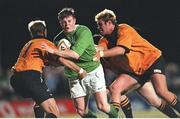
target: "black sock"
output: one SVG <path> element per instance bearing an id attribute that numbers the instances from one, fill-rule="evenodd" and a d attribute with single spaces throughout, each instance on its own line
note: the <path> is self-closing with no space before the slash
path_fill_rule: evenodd
<path id="1" fill-rule="evenodd" d="M 45 118 L 57 118 L 57 116 L 52 113 L 47 113 Z"/>
<path id="2" fill-rule="evenodd" d="M 127 96 L 122 102 L 121 100 L 121 106 L 122 110 L 124 113 L 127 119 L 128 118 L 133 118 L 132 110 L 130 101 L 129 100 Z"/>
<path id="3" fill-rule="evenodd" d="M 44 110 L 38 105 L 35 105 L 33 108 L 35 116 L 35 118 L 44 118 L 44 114 L 45 114 Z"/>
<path id="4" fill-rule="evenodd" d="M 162 102 L 159 108 L 158 109 L 166 115 L 171 118 L 177 118 L 178 116 L 175 112 L 166 102 L 162 101 Z"/>
<path id="5" fill-rule="evenodd" d="M 180 103 L 178 99 L 177 100 L 177 96 L 175 96 L 175 98 L 170 104 L 172 107 L 180 113 Z"/>

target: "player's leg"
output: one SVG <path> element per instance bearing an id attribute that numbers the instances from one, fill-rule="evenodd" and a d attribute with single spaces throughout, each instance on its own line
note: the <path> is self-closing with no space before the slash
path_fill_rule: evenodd
<path id="1" fill-rule="evenodd" d="M 41 77 L 41 73 L 37 71 L 26 71 L 22 72 L 16 73 L 15 78 L 17 78 L 18 79 L 16 83 L 15 83 L 19 88 L 15 89 L 24 97 L 31 97 L 39 106 L 42 102 L 43 107 L 42 107 L 47 113 L 51 113 L 55 115 L 56 116 L 58 116 L 59 111 L 56 104 L 54 98 L 53 100 L 52 95 L 48 89 L 44 81 Z M 53 108 L 51 109 L 52 110 L 48 109 L 48 104 L 46 107 L 46 102 L 49 102 L 50 108 Z M 50 102 L 49 100 L 50 98 Z M 20 86 L 22 87 L 19 87 Z M 52 100 L 54 101 L 51 101 Z"/>
<path id="2" fill-rule="evenodd" d="M 120 107 L 121 105 L 122 110 L 124 113 L 127 119 L 128 118 L 133 118 L 133 115 L 131 105 L 129 98 L 125 95 L 122 95 L 121 98 L 121 102 Z"/>
<path id="3" fill-rule="evenodd" d="M 40 73 L 38 72 L 33 72 L 32 78 L 27 80 L 29 85 L 29 91 L 31 95 L 32 93 L 32 97 L 33 99 L 36 103 L 37 104 L 41 106 L 46 113 L 45 117 L 51 118 L 58 117 L 59 115 L 59 110 L 55 100 L 53 97 L 53 96 L 46 84 L 44 79 L 42 78 Z"/>
<path id="4" fill-rule="evenodd" d="M 81 117 L 85 117 L 86 115 L 86 106 L 87 104 L 85 100 L 85 96 L 80 97 L 74 98 L 73 98 L 75 109 L 76 107 L 77 112 Z"/>
<path id="5" fill-rule="evenodd" d="M 43 80 L 41 78 L 41 81 L 37 81 L 36 83 L 37 85 L 34 84 L 31 89 L 32 95 L 32 97 L 37 104 L 41 106 L 41 108 L 40 107 L 38 111 L 37 109 L 36 112 L 39 111 L 39 115 L 40 113 L 41 115 L 42 111 L 41 109 L 43 109 L 46 113 L 45 117 L 50 118 L 58 117 L 59 115 L 59 110 L 55 100 L 52 95 L 50 91 Z"/>
<path id="6" fill-rule="evenodd" d="M 110 105 L 107 100 L 106 86 L 105 82 L 104 73 L 102 66 L 101 65 L 93 71 L 87 74 L 89 75 L 89 80 L 84 80 L 84 81 L 88 86 L 91 91 L 94 95 L 96 100 L 96 102 L 98 109 L 105 113 L 111 118 L 116 118 L 118 117 L 118 113 L 114 106 Z"/>
<path id="7" fill-rule="evenodd" d="M 160 98 L 158 97 L 155 91 L 151 82 L 146 82 L 142 87 L 138 89 L 138 93 L 145 98 L 148 103 L 155 107 L 166 115 L 170 117 L 171 118 L 177 118 L 178 116 L 171 107 L 167 104 Z"/>
<path id="8" fill-rule="evenodd" d="M 94 94 L 96 101 L 98 109 L 107 114 L 107 116 L 108 114 L 110 118 L 117 118 L 118 116 L 118 112 L 113 105 L 110 105 L 107 100 L 107 95 L 105 90 L 103 91 L 97 92 Z"/>
<path id="9" fill-rule="evenodd" d="M 54 98 L 50 98 L 46 100 L 41 103 L 42 108 L 44 109 L 46 113 L 46 117 L 49 118 L 55 118 L 59 116 L 59 111 L 58 107 Z"/>
<path id="10" fill-rule="evenodd" d="M 121 98 L 121 103 L 113 106 L 115 107 L 115 108 L 118 112 L 120 108 L 121 107 L 124 114 L 126 118 L 133 118 L 133 115 L 131 105 L 129 98 L 125 95 L 122 95 Z M 109 89 L 106 90 L 107 94 L 110 94 L 109 93 Z M 108 102 L 110 102 L 110 99 L 111 97 L 108 95 L 109 97 L 108 101 L 109 100 Z"/>
<path id="11" fill-rule="evenodd" d="M 166 79 L 165 75 L 161 74 L 153 74 L 152 77 L 152 81 L 155 89 L 158 95 L 161 97 L 167 102 L 176 110 L 180 113 L 180 102 L 177 98 L 177 96 L 168 90 L 167 85 Z"/>
<path id="12" fill-rule="evenodd" d="M 124 112 L 126 118 L 133 118 L 132 110 L 131 105 L 129 98 L 125 95 L 124 94 L 121 98 L 121 105 L 120 103 L 123 112 Z M 104 72 L 105 76 L 106 85 L 108 88 L 110 84 L 114 81 L 117 76 L 117 74 L 116 74 L 112 71 L 110 69 L 104 68 Z M 115 109 L 116 107 L 118 112 L 119 110 L 119 104 L 117 107 L 115 105 Z M 108 103 L 109 101 L 110 103 L 109 98 L 110 100 L 110 95 L 108 95 Z M 109 91 L 107 88 L 107 95 L 109 92 Z"/>
<path id="13" fill-rule="evenodd" d="M 155 90 L 158 95 L 168 103 L 176 110 L 180 113 L 180 104 L 179 100 L 178 100 L 176 95 L 169 91 L 167 85 L 166 76 L 164 74 L 166 73 L 164 72 L 165 66 L 164 68 L 165 64 L 163 57 L 159 57 L 161 58 L 157 59 L 155 63 L 151 66 L 150 70 L 151 72 L 150 71 L 151 75 L 151 80 Z"/>
<path id="14" fill-rule="evenodd" d="M 88 78 L 88 76 L 85 78 L 80 80 L 78 79 L 68 79 L 69 83 L 70 90 L 71 96 L 72 100 L 73 98 L 75 109 L 76 107 L 77 112 L 81 117 L 88 118 L 94 118 L 97 116 L 91 111 L 89 109 L 87 113 L 86 110 L 89 96 L 88 90 L 87 90 L 85 85 L 84 84 L 84 80 Z"/>
<path id="15" fill-rule="evenodd" d="M 135 85 L 137 84 L 137 81 L 127 74 L 122 74 L 118 76 L 115 81 L 111 84 L 109 88 L 110 90 L 112 102 L 113 105 L 117 107 L 119 105 L 120 108 L 121 99 L 121 95 L 124 94 L 122 93 L 127 91 Z"/>

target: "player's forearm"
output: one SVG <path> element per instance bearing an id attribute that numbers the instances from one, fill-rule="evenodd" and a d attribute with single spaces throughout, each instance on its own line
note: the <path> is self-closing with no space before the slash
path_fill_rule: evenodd
<path id="1" fill-rule="evenodd" d="M 115 56 L 122 55 L 125 53 L 125 49 L 121 47 L 116 47 L 106 50 L 100 51 L 100 56 L 103 57 L 111 57 Z"/>
<path id="2" fill-rule="evenodd" d="M 75 52 L 71 50 L 68 50 L 68 49 L 64 51 L 58 51 L 58 50 L 53 53 L 55 54 L 62 57 L 70 59 L 79 59 L 79 55 Z"/>
<path id="3" fill-rule="evenodd" d="M 99 45 L 95 46 L 95 47 L 97 51 L 105 50 L 108 49 L 102 46 L 97 46 Z"/>
<path id="4" fill-rule="evenodd" d="M 78 73 L 81 69 L 81 67 L 80 67 L 73 62 L 67 59 L 60 57 L 59 59 L 62 65 L 63 65 L 69 68 Z"/>

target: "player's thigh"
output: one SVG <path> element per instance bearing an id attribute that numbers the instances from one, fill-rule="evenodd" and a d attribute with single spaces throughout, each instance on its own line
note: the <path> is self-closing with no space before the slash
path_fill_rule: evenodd
<path id="1" fill-rule="evenodd" d="M 45 82 L 46 81 L 41 78 L 41 77 L 38 79 L 32 79 L 32 81 L 29 81 L 29 84 L 31 88 L 29 88 L 29 92 L 31 92 L 32 97 L 35 102 L 40 105 L 41 103 L 53 97 L 53 95 L 50 91 Z"/>
<path id="2" fill-rule="evenodd" d="M 158 74 L 153 74 L 151 78 L 151 80 L 153 84 L 156 91 L 161 90 L 161 91 L 168 90 L 167 88 L 167 84 L 166 77 L 164 74 L 160 74 L 156 73 Z"/>
<path id="3" fill-rule="evenodd" d="M 117 91 L 118 93 L 118 91 L 122 92 L 123 91 L 127 91 L 133 87 L 133 86 L 137 84 L 137 80 L 130 76 L 131 75 L 126 74 L 122 74 L 118 76 L 115 80 L 110 86 L 110 90 L 113 91 Z"/>

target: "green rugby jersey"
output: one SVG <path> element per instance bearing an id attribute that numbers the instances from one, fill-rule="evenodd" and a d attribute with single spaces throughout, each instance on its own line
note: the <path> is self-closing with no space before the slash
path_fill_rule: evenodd
<path id="1" fill-rule="evenodd" d="M 93 57 L 96 53 L 96 52 L 93 39 L 92 34 L 89 28 L 85 26 L 81 25 L 76 25 L 76 28 L 74 32 L 66 34 L 63 31 L 61 32 L 55 37 L 54 41 L 57 45 L 57 42 L 63 38 L 65 38 L 70 41 L 71 45 L 71 49 L 80 55 L 80 59 L 78 60 L 73 60 L 73 62 L 88 72 L 90 72 L 97 68 L 100 64 L 100 62 L 94 61 L 93 62 Z M 72 79 L 76 79 L 78 77 L 78 73 L 77 73 L 70 69 L 66 67 L 65 68 L 65 74 L 68 78 Z"/>

